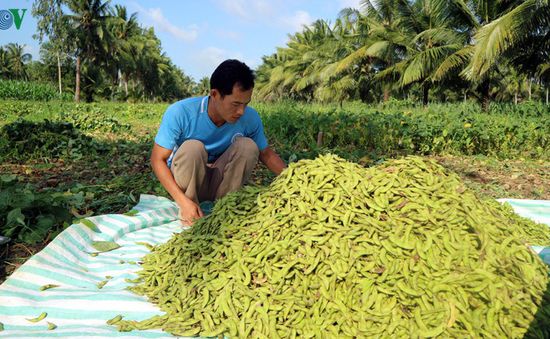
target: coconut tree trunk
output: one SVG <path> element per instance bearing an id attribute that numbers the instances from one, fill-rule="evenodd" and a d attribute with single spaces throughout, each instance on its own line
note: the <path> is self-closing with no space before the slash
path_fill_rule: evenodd
<path id="1" fill-rule="evenodd" d="M 77 56 L 76 63 L 76 78 L 75 97 L 75 102 L 79 102 L 80 100 L 80 81 L 81 61 L 80 56 Z"/>
<path id="2" fill-rule="evenodd" d="M 546 91 L 546 105 L 550 104 L 549 103 L 549 89 L 547 86 Z"/>
<path id="3" fill-rule="evenodd" d="M 528 89 L 529 101 L 531 101 L 532 91 L 532 82 L 530 78 L 528 80 Z"/>
<path id="4" fill-rule="evenodd" d="M 383 101 L 385 102 L 389 100 L 390 96 L 390 90 L 388 86 L 386 86 L 388 85 L 384 86 L 383 95 Z"/>
<path id="5" fill-rule="evenodd" d="M 60 55 L 58 51 L 57 53 L 57 58 L 58 74 L 58 78 L 59 92 L 60 96 L 62 93 L 62 89 L 61 74 L 61 70 Z"/>
<path id="6" fill-rule="evenodd" d="M 426 82 L 426 83 L 423 84 L 423 106 L 427 106 L 429 101 L 429 94 L 430 84 Z"/>
<path id="7" fill-rule="evenodd" d="M 516 106 L 518 102 L 518 95 L 517 90 L 514 95 L 514 102 Z"/>
<path id="8" fill-rule="evenodd" d="M 467 100 L 467 94 L 466 90 L 464 92 L 464 96 L 463 98 L 464 104 Z"/>
<path id="9" fill-rule="evenodd" d="M 490 94 L 489 96 L 490 91 L 490 87 L 489 80 L 487 79 L 480 84 L 480 92 L 482 100 L 482 111 L 487 112 L 489 108 L 490 100 Z"/>
<path id="10" fill-rule="evenodd" d="M 128 96 L 128 77 L 126 73 L 124 73 L 123 76 L 123 81 L 125 90 L 125 94 L 127 98 Z"/>

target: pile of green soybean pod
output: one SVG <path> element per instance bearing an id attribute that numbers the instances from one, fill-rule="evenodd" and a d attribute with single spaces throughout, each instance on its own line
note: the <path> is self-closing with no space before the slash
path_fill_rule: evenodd
<path id="1" fill-rule="evenodd" d="M 266 188 L 247 187 L 220 200 L 215 206 L 211 215 L 197 222 L 192 229 L 176 235 L 166 243 L 155 247 L 145 258 L 139 276 L 141 281 L 131 288 L 134 292 L 145 295 L 167 313 L 142 321 L 113 319 L 109 321 L 122 331 L 156 328 L 181 336 L 216 336 L 270 338 L 316 337 L 320 338 L 371 337 L 546 337 L 549 330 L 548 268 L 527 244 L 550 245 L 550 233 L 547 227 L 516 216 L 509 207 L 502 206 L 497 202 L 479 198 L 461 182 L 457 175 L 449 172 L 434 162 L 415 157 L 388 161 L 376 167 L 365 168 L 330 154 L 293 163 Z"/>

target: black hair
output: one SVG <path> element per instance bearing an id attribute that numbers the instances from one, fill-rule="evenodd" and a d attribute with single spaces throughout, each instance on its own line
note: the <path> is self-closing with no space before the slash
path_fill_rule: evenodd
<path id="1" fill-rule="evenodd" d="M 241 89 L 245 91 L 254 87 L 254 79 L 255 77 L 253 71 L 244 63 L 238 60 L 233 59 L 229 59 L 222 62 L 214 71 L 210 79 L 210 88 L 218 90 L 222 96 L 230 95 L 235 84 L 238 84 Z"/>

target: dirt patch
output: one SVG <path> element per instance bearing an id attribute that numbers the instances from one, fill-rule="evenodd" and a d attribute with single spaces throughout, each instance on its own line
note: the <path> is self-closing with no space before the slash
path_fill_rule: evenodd
<path id="1" fill-rule="evenodd" d="M 40 251 L 49 243 L 50 239 L 46 239 L 44 242 L 37 244 L 33 245 L 29 245 L 21 243 L 17 243 L 5 245 L 0 246 L 0 258 L 3 260 L 0 263 L 0 284 L 10 275 L 33 255 Z"/>
<path id="2" fill-rule="evenodd" d="M 450 156 L 433 156 L 432 158 L 445 167 L 457 173 L 462 179 L 468 187 L 479 193 L 496 199 L 501 198 L 512 198 L 542 200 L 550 200 L 550 161 L 540 160 L 498 160 L 491 158 L 484 157 Z"/>

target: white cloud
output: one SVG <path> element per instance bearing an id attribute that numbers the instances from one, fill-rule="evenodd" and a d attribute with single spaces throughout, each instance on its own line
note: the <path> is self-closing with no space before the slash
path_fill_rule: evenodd
<path id="1" fill-rule="evenodd" d="M 243 1 L 223 0 L 219 1 L 223 8 L 229 13 L 240 17 L 246 19 L 248 19 L 248 14 L 244 7 Z"/>
<path id="2" fill-rule="evenodd" d="M 218 2 L 225 11 L 231 14 L 247 20 L 252 20 L 270 16 L 274 11 L 269 1 L 263 0 L 218 0 Z"/>
<path id="3" fill-rule="evenodd" d="M 228 39 L 236 41 L 241 41 L 242 39 L 242 35 L 240 32 L 221 30 L 216 30 L 216 34 L 220 37 L 226 39 Z"/>
<path id="4" fill-rule="evenodd" d="M 315 21 L 308 12 L 301 10 L 294 12 L 294 15 L 287 17 L 283 17 L 279 20 L 283 25 L 293 30 L 293 32 L 302 31 L 304 25 L 309 25 Z"/>
<path id="5" fill-rule="evenodd" d="M 361 9 L 361 3 L 360 5 L 361 0 L 340 0 L 340 9 L 347 8 Z"/>
<path id="6" fill-rule="evenodd" d="M 191 66 L 193 69 L 191 73 L 196 74 L 200 74 L 201 79 L 203 76 L 210 77 L 215 68 L 223 61 L 227 59 L 236 59 L 241 61 L 248 65 L 252 69 L 256 68 L 259 64 L 261 60 L 255 60 L 244 57 L 243 53 L 223 49 L 211 46 L 198 51 L 192 58 L 192 64 Z"/>
<path id="7" fill-rule="evenodd" d="M 183 41 L 188 42 L 192 42 L 196 40 L 198 35 L 198 29 L 196 25 L 191 25 L 188 29 L 184 29 L 173 24 L 166 18 L 164 16 L 160 8 L 152 8 L 146 9 L 136 4 L 133 4 L 137 6 L 138 10 L 142 13 L 149 19 L 153 22 L 153 26 L 172 35 L 176 38 Z"/>
<path id="8" fill-rule="evenodd" d="M 309 13 L 303 10 L 294 11 L 294 14 L 289 14 L 284 3 L 281 3 L 277 6 L 272 6 L 271 2 L 264 0 L 216 0 L 217 3 L 225 12 L 238 18 L 250 22 L 260 22 L 269 25 L 271 24 L 281 26 L 294 32 L 303 30 L 303 25 L 310 25 L 314 20 Z"/>
<path id="9" fill-rule="evenodd" d="M 253 9 L 254 7 L 256 13 L 259 13 L 265 16 L 269 16 L 269 15 L 273 14 L 274 10 L 271 6 L 270 2 L 266 1 L 262 1 L 256 0 L 253 4 Z"/>
<path id="10" fill-rule="evenodd" d="M 227 59 L 232 58 L 242 60 L 242 54 L 229 51 L 220 48 L 214 47 L 208 47 L 196 53 L 193 57 L 196 69 L 195 68 L 194 73 L 201 74 L 209 77 L 216 67 L 223 61 Z"/>

